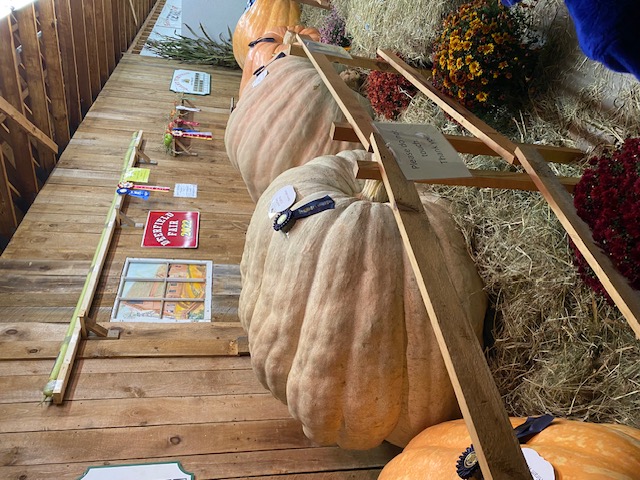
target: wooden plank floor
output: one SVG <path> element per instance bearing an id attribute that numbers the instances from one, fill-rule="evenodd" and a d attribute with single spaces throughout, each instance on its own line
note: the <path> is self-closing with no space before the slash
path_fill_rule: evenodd
<path id="1" fill-rule="evenodd" d="M 212 70 L 212 95 L 192 98 L 204 110 L 195 118 L 214 134 L 214 141 L 194 144 L 198 157 L 173 157 L 165 153 L 162 138 L 176 95 L 168 90 L 173 69 L 186 67 L 170 61 L 134 55 L 125 55 L 63 154 L 61 160 L 0 259 L 0 478 L 9 480 L 76 479 L 91 465 L 178 461 L 199 480 L 231 478 L 354 480 L 376 479 L 381 467 L 399 451 L 388 444 L 367 452 L 348 452 L 335 447 L 317 447 L 304 437 L 300 425 L 289 417 L 286 407 L 273 399 L 254 377 L 248 357 L 209 357 L 210 346 L 230 335 L 243 335 L 233 307 L 238 298 L 231 293 L 214 324 L 152 325 L 123 325 L 120 341 L 84 341 L 67 393 L 67 399 L 61 407 L 41 402 L 42 391 L 84 283 L 120 173 L 122 162 L 133 132 L 144 129 L 145 152 L 160 164 L 151 167 L 151 184 L 197 183 L 198 199 L 176 199 L 169 193 L 154 193 L 148 202 L 130 198 L 126 214 L 142 223 L 149 209 L 197 209 L 202 213 L 199 249 L 163 252 L 140 248 L 141 230 L 121 229 L 113 241 L 93 313 L 100 322 L 108 321 L 125 257 L 169 257 L 213 260 L 217 264 L 237 265 L 241 259 L 245 232 L 254 207 L 238 174 L 230 165 L 224 151 L 223 138 L 231 97 L 236 94 L 241 76 L 236 71 Z"/>

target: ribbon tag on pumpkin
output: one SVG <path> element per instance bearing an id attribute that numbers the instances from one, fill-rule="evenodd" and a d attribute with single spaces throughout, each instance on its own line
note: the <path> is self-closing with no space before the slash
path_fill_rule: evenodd
<path id="1" fill-rule="evenodd" d="M 260 83 L 261 83 L 268 74 L 267 67 L 276 60 L 283 58 L 287 55 L 283 52 L 281 52 L 270 61 L 264 65 L 260 67 L 253 72 L 253 76 L 256 76 L 252 83 L 252 87 L 256 87 Z"/>
<path id="2" fill-rule="evenodd" d="M 286 185 L 277 191 L 273 197 L 270 206 L 268 214 L 269 218 L 273 218 L 278 214 L 288 209 L 295 203 L 296 195 L 295 188 L 291 185 Z"/>
<path id="3" fill-rule="evenodd" d="M 329 196 L 327 195 L 321 198 L 311 201 L 294 210 L 287 209 L 279 213 L 275 218 L 273 225 L 274 230 L 286 233 L 292 228 L 298 219 L 304 218 L 326 210 L 335 208 L 335 201 Z"/>
<path id="4" fill-rule="evenodd" d="M 534 480 L 556 480 L 555 472 L 552 464 L 546 460 L 536 451 L 530 448 L 522 448 L 522 451 L 530 471 Z"/>
<path id="5" fill-rule="evenodd" d="M 539 433 L 550 425 L 553 421 L 554 417 L 548 414 L 537 417 L 528 417 L 525 422 L 514 429 L 515 436 L 521 444 L 525 443 L 533 436 Z M 472 444 L 462 453 L 457 462 L 457 473 L 460 478 L 465 479 L 483 479 L 476 453 Z M 538 455 L 539 459 L 532 460 L 537 466 L 535 471 L 526 455 L 524 455 L 530 469 L 536 480 L 555 480 L 555 475 L 551 464 Z M 551 469 L 551 476 L 549 476 L 549 466 Z M 530 454 L 528 455 L 533 458 L 534 456 Z M 544 475 L 537 472 L 544 472 Z"/>

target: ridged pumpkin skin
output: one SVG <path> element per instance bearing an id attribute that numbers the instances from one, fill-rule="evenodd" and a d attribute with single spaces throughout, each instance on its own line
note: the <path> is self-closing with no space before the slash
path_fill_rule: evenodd
<path id="1" fill-rule="evenodd" d="M 248 84 L 243 96 L 229 118 L 225 133 L 225 148 L 231 164 L 239 170 L 252 199 L 256 201 L 271 182 L 281 173 L 290 168 L 301 165 L 320 155 L 337 153 L 341 151 L 362 148 L 360 144 L 332 140 L 329 135 L 331 122 L 344 122 L 345 118 L 337 104 L 310 62 L 305 59 L 290 56 L 274 61 L 268 68 L 269 74 L 255 88 Z"/>
<path id="2" fill-rule="evenodd" d="M 303 424 L 304 433 L 318 444 L 337 444 L 346 449 L 370 449 L 386 440 L 402 447 L 425 427 L 459 416 L 457 403 L 392 212 L 388 204 L 359 199 L 360 186 L 353 173 L 354 161 L 370 158 L 363 150 L 316 158 L 305 165 L 288 170 L 275 179 L 259 200 L 249 226 L 241 265 L 242 285 L 238 314 L 248 334 L 253 369 L 264 386 L 289 407 L 290 413 Z M 440 242 L 453 284 L 474 329 L 480 338 L 486 305 L 482 284 L 462 238 L 446 208 L 428 201 L 425 207 Z M 336 203 L 335 208 L 298 220 L 286 236 L 273 230 L 267 214 L 273 194 L 285 185 L 293 185 L 298 195 L 294 208 L 305 204 L 311 199 L 330 195 Z"/>
<path id="3" fill-rule="evenodd" d="M 528 441 L 524 446 L 536 450 L 542 457 L 553 465 L 557 480 L 640 480 L 640 430 L 620 425 L 586 423 L 561 419 L 555 419 L 551 425 Z M 386 465 L 377 480 L 422 480 L 427 479 L 450 480 L 459 480 L 456 470 L 456 462 L 460 455 L 471 443 L 470 437 L 463 420 L 456 420 L 431 427 L 422 432 L 407 445 L 403 452 Z M 527 419 L 521 418 L 510 418 L 511 422 L 514 427 L 523 423 Z"/>
<path id="4" fill-rule="evenodd" d="M 245 61 L 239 92 L 240 99 L 244 89 L 248 82 L 255 80 L 253 73 L 259 68 L 267 64 L 279 53 L 287 49 L 288 46 L 296 42 L 296 34 L 300 34 L 309 36 L 315 41 L 319 41 L 320 37 L 319 31 L 314 28 L 309 28 L 302 25 L 283 27 L 275 27 L 266 32 L 261 35 L 260 39 L 273 39 L 273 41 L 262 41 L 249 48 Z"/>
<path id="5" fill-rule="evenodd" d="M 247 55 L 249 48 L 248 44 L 254 40 L 262 36 L 264 32 L 268 31 L 273 28 L 284 25 L 296 25 L 300 23 L 300 19 L 301 11 L 300 6 L 297 2 L 290 0 L 257 0 L 254 4 L 242 14 L 235 28 L 232 36 L 233 54 L 240 68 L 244 68 L 246 55 Z"/>

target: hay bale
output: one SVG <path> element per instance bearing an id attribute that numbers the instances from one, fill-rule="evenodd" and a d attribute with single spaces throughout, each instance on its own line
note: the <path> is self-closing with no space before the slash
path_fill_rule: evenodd
<path id="1" fill-rule="evenodd" d="M 333 0 L 333 5 L 345 19 L 346 29 L 353 39 L 352 48 L 355 53 L 367 56 L 374 56 L 377 48 L 389 48 L 401 54 L 406 58 L 412 60 L 428 60 L 431 53 L 431 45 L 438 33 L 438 29 L 446 15 L 463 4 L 464 0 L 395 0 L 391 1 L 369 0 Z"/>
<path id="2" fill-rule="evenodd" d="M 510 415 L 519 416 L 546 413 L 589 421 L 622 423 L 640 428 L 640 343 L 618 310 L 599 298 L 580 280 L 573 264 L 566 233 L 540 194 L 535 192 L 420 185 L 421 194 L 434 193 L 450 200 L 455 218 L 465 237 L 493 303 L 495 311 L 495 343 L 488 353 L 489 363 Z M 525 0 L 529 5 L 530 32 L 544 40 L 529 106 L 521 112 L 513 112 L 513 141 L 596 148 L 639 134 L 637 120 L 640 116 L 640 84 L 631 76 L 612 72 L 589 60 L 580 52 L 571 20 L 562 0 Z M 378 47 L 391 48 L 411 59 L 427 59 L 441 19 L 464 2 L 424 1 L 335 0 L 334 4 L 345 15 L 348 31 L 353 37 L 355 50 L 371 56 Z M 464 134 L 463 130 L 449 119 L 423 95 L 418 94 L 400 119 L 401 123 L 432 123 L 446 133 Z M 468 167 L 516 171 L 515 167 L 493 157 L 465 156 Z M 552 166 L 561 175 L 579 175 L 584 167 Z"/>

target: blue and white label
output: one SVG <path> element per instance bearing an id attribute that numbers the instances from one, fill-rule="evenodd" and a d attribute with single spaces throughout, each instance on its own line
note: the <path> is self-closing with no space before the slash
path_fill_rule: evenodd
<path id="1" fill-rule="evenodd" d="M 269 218 L 273 218 L 275 215 L 288 209 L 295 203 L 296 195 L 295 188 L 291 185 L 286 185 L 277 191 L 274 195 L 271 201 L 268 214 Z"/>

